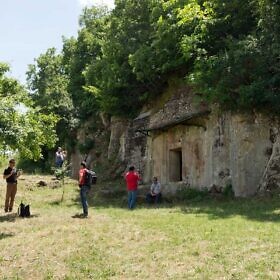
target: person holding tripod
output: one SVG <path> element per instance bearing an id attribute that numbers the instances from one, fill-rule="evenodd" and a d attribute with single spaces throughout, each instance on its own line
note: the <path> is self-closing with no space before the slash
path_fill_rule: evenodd
<path id="1" fill-rule="evenodd" d="M 66 157 L 66 152 L 61 149 L 63 148 L 59 147 L 58 148 L 55 154 L 55 164 L 57 168 L 61 168 L 63 164 Z"/>
<path id="2" fill-rule="evenodd" d="M 13 208 L 14 201 L 17 190 L 17 178 L 21 175 L 19 170 L 17 171 L 15 167 L 15 159 L 10 159 L 8 168 L 4 170 L 3 178 L 6 179 L 7 184 L 6 195 L 4 211 L 7 212 L 12 212 Z"/>

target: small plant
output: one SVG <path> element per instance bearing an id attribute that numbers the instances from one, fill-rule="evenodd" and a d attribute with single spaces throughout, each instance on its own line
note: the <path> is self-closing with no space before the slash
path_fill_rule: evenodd
<path id="1" fill-rule="evenodd" d="M 231 184 L 228 184 L 224 187 L 226 188 L 223 188 L 222 194 L 226 197 L 232 198 L 233 196 L 234 198 L 234 192 Z"/>
<path id="2" fill-rule="evenodd" d="M 54 173 L 57 179 L 60 180 L 63 192 L 62 190 L 62 193 L 61 202 L 63 202 L 65 190 L 65 180 L 64 180 L 67 175 L 68 177 L 69 171 L 70 163 L 69 165 L 67 161 L 64 161 L 62 167 L 58 168 L 54 168 Z"/>

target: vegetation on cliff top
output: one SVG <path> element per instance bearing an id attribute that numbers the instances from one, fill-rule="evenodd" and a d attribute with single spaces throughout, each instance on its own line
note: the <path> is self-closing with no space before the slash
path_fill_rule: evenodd
<path id="1" fill-rule="evenodd" d="M 80 28 L 77 38 L 64 38 L 62 54 L 56 54 L 52 48 L 37 59 L 35 65 L 31 66 L 27 76 L 35 101 L 43 105 L 54 94 L 67 101 L 58 114 L 76 117 L 82 120 L 103 111 L 112 115 L 127 116 L 134 116 L 144 103 L 158 95 L 165 86 L 169 75 L 177 71 L 191 83 L 203 100 L 220 104 L 223 108 L 240 109 L 261 109 L 270 108 L 276 111 L 279 100 L 279 27 L 280 10 L 278 1 L 266 0 L 243 1 L 239 0 L 228 1 L 218 0 L 211 1 L 191 0 L 172 1 L 130 0 L 117 0 L 115 8 L 111 11 L 103 7 L 85 8 L 80 18 Z M 57 111 L 52 105 L 50 110 Z"/>
<path id="2" fill-rule="evenodd" d="M 56 130 L 61 143 L 75 138 L 75 132 L 81 123 L 90 118 L 96 119 L 100 111 L 117 116 L 134 117 L 142 106 L 160 94 L 165 87 L 171 73 L 177 73 L 180 78 L 186 78 L 200 98 L 209 104 L 213 103 L 218 104 L 224 109 L 239 110 L 267 110 L 277 114 L 280 101 L 279 89 L 280 81 L 279 71 L 280 39 L 280 8 L 278 0 L 253 0 L 249 1 L 237 0 L 228 1 L 220 0 L 205 1 L 201 0 L 141 0 L 116 0 L 114 9 L 110 12 L 104 7 L 85 8 L 80 18 L 80 27 L 77 38 L 63 38 L 63 48 L 60 54 L 53 47 L 37 58 L 34 65 L 30 65 L 27 75 L 29 90 L 29 96 L 42 114 L 55 113 L 59 118 Z"/>

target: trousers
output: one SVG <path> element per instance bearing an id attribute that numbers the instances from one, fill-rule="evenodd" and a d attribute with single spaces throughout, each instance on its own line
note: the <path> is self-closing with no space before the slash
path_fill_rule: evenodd
<path id="1" fill-rule="evenodd" d="M 12 211 L 13 206 L 15 197 L 17 190 L 17 183 L 7 183 L 6 195 L 5 204 L 5 211 Z"/>

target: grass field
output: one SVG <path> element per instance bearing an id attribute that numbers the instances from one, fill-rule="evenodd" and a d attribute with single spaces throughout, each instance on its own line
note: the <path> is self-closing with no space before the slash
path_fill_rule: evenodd
<path id="1" fill-rule="evenodd" d="M 241 199 L 237 200 L 227 199 L 208 199 L 198 202 L 187 202 L 183 204 L 164 204 L 157 208 L 140 205 L 133 211 L 128 211 L 125 207 L 125 202 L 122 196 L 111 195 L 93 190 L 90 195 L 89 219 L 74 218 L 76 214 L 81 212 L 77 186 L 70 180 L 66 180 L 64 199 L 61 203 L 62 188 L 44 187 L 37 187 L 36 182 L 42 179 L 51 184 L 51 177 L 25 176 L 20 181 L 16 201 L 18 205 L 22 199 L 31 204 L 32 218 L 18 218 L 15 213 L 5 214 L 3 210 L 5 184 L 2 179 L 0 194 L 1 203 L 0 220 L 0 271 L 1 279 L 280 279 L 280 223 L 280 198 L 266 199 Z"/>

